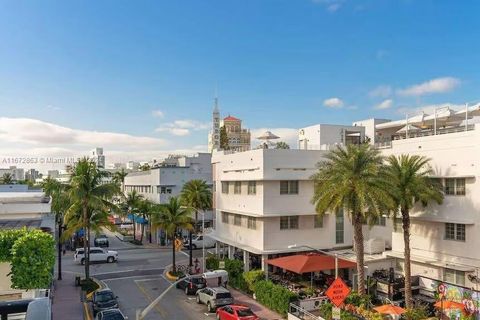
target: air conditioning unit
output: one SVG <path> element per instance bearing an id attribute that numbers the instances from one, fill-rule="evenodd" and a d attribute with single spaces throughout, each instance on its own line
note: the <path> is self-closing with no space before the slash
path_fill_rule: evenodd
<path id="1" fill-rule="evenodd" d="M 366 241 L 364 241 L 364 252 L 368 254 L 376 254 L 384 252 L 386 244 L 385 245 L 385 240 L 380 238 L 373 238 Z"/>

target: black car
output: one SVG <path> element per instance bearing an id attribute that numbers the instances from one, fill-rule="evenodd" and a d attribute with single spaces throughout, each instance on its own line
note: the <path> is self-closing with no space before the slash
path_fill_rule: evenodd
<path id="1" fill-rule="evenodd" d="M 201 276 L 191 276 L 191 277 L 183 279 L 183 280 L 178 283 L 177 282 L 176 288 L 181 289 L 183 289 L 187 295 L 191 295 L 196 294 L 197 291 L 206 287 L 206 280 Z"/>
<path id="2" fill-rule="evenodd" d="M 109 310 L 101 311 L 96 315 L 95 320 L 122 320 L 129 319 L 118 309 L 111 309 Z"/>
<path id="3" fill-rule="evenodd" d="M 109 289 L 100 289 L 102 290 L 95 291 L 92 298 L 93 308 L 94 315 L 101 311 L 118 308 L 118 303 L 117 299 L 118 297 L 114 295 L 114 293 Z"/>

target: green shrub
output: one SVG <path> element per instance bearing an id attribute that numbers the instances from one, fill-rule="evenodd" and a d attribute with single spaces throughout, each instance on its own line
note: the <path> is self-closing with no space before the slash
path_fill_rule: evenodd
<path id="1" fill-rule="evenodd" d="M 226 259 L 225 262 L 225 269 L 228 273 L 229 279 L 229 285 L 235 288 L 243 291 L 247 291 L 248 289 L 247 283 L 246 283 L 244 277 L 243 279 L 243 274 L 244 266 L 242 261 L 235 259 Z"/>
<path id="2" fill-rule="evenodd" d="M 48 288 L 51 284 L 53 273 L 53 269 L 55 262 L 55 242 L 52 236 L 39 230 L 28 230 L 25 234 L 16 240 L 11 250 L 12 254 L 11 267 L 11 276 L 12 288 L 21 289 Z"/>
<path id="3" fill-rule="evenodd" d="M 11 250 L 16 240 L 18 239 L 27 233 L 26 227 L 21 229 L 16 229 L 4 230 L 0 231 L 0 262 L 8 262 L 12 260 L 12 252 Z"/>
<path id="4" fill-rule="evenodd" d="M 255 293 L 257 301 L 258 301 L 266 307 L 283 315 L 287 315 L 289 306 L 290 303 L 298 299 L 297 295 L 293 293 L 283 286 L 277 285 L 267 280 L 262 280 L 255 283 Z"/>
<path id="5" fill-rule="evenodd" d="M 418 307 L 420 308 L 415 308 L 407 309 L 405 314 L 403 315 L 405 319 L 412 320 L 419 320 L 428 318 L 428 311 L 423 307 Z"/>
<path id="6" fill-rule="evenodd" d="M 219 258 L 215 255 L 209 254 L 206 259 L 206 269 L 211 270 L 217 270 L 219 267 Z"/>
<path id="7" fill-rule="evenodd" d="M 351 304 L 357 307 L 361 306 L 366 307 L 370 305 L 371 299 L 369 295 L 361 295 L 357 292 L 356 291 L 352 291 L 345 300 L 345 304 Z"/>
<path id="8" fill-rule="evenodd" d="M 256 283 L 265 279 L 265 275 L 264 271 L 260 270 L 251 270 L 253 271 L 246 272 L 242 275 L 247 285 L 249 292 L 255 292 L 255 287 Z"/>

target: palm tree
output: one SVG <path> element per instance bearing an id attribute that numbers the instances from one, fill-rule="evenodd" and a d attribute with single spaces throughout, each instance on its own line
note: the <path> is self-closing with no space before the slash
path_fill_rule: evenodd
<path id="1" fill-rule="evenodd" d="M 180 229 L 193 230 L 191 215 L 191 209 L 180 205 L 180 202 L 177 197 L 171 197 L 169 203 L 165 204 L 158 205 L 159 212 L 154 216 L 154 221 L 153 225 L 156 227 L 159 227 L 166 231 L 172 241 L 172 272 L 176 273 L 175 254 L 175 247 L 174 243 L 176 238 L 177 231 Z"/>
<path id="2" fill-rule="evenodd" d="M 150 224 L 151 222 L 151 217 L 154 211 L 155 206 L 154 205 L 151 201 L 147 199 L 144 199 L 139 201 L 138 208 L 139 213 L 142 217 L 143 220 L 141 224 L 141 235 L 140 242 L 143 242 L 144 231 L 145 225 L 145 220 L 149 219 L 148 220 Z M 150 227 L 150 231 L 151 233 L 151 229 Z"/>
<path id="3" fill-rule="evenodd" d="M 363 295 L 365 291 L 364 256 L 364 250 L 362 224 L 383 215 L 384 205 L 388 205 L 391 201 L 385 190 L 384 181 L 381 176 L 383 159 L 379 152 L 366 143 L 360 145 L 348 145 L 344 147 L 338 147 L 326 154 L 325 159 L 318 164 L 318 172 L 311 177 L 314 181 L 314 193 L 312 201 L 318 214 L 323 216 L 328 211 L 333 212 L 346 211 L 352 222 L 354 230 L 354 244 L 356 253 L 358 280 L 358 292 Z"/>
<path id="4" fill-rule="evenodd" d="M 114 181 L 121 185 L 122 190 L 122 194 L 125 190 L 123 189 L 125 188 L 124 184 L 125 178 L 128 174 L 128 171 L 127 173 L 123 167 L 120 171 L 116 171 L 114 174 L 113 179 Z"/>
<path id="5" fill-rule="evenodd" d="M 70 205 L 68 195 L 66 191 L 67 190 L 67 186 L 54 179 L 48 177 L 42 182 L 41 186 L 45 193 L 45 195 L 51 197 L 51 207 L 52 211 L 55 215 L 58 226 L 58 280 L 62 280 L 62 271 L 61 267 L 62 265 L 61 261 L 62 255 L 62 243 L 63 219 L 63 215 Z"/>
<path id="6" fill-rule="evenodd" d="M 429 164 L 429 159 L 418 155 L 401 155 L 397 157 L 392 155 L 387 160 L 388 166 L 385 168 L 386 180 L 389 186 L 388 191 L 394 202 L 394 219 L 398 211 L 401 215 L 404 241 L 405 265 L 405 299 L 407 308 L 412 308 L 410 244 L 410 211 L 419 201 L 423 206 L 427 206 L 429 202 L 434 201 L 441 205 L 443 198 L 443 194 L 440 186 L 434 183 L 429 177 L 433 172 Z"/>
<path id="7" fill-rule="evenodd" d="M 127 194 L 124 205 L 128 211 L 128 213 L 132 215 L 133 231 L 133 236 L 134 240 L 136 240 L 136 236 L 135 217 L 135 213 L 137 213 L 142 200 L 144 199 L 143 195 L 139 194 L 136 190 L 134 190 Z"/>
<path id="8" fill-rule="evenodd" d="M 184 184 L 181 193 L 180 198 L 182 205 L 186 206 L 192 209 L 195 213 L 195 229 L 198 225 L 198 212 L 207 210 L 212 208 L 212 193 L 210 187 L 206 183 L 206 181 L 202 180 L 194 179 L 196 180 L 191 180 Z M 193 264 L 193 251 L 192 253 L 193 248 L 191 244 L 192 240 L 192 230 L 189 233 L 189 239 L 190 243 L 189 250 L 189 265 L 192 266 Z"/>
<path id="9" fill-rule="evenodd" d="M 89 280 L 89 262 L 90 240 L 90 231 L 96 218 L 94 217 L 101 212 L 108 215 L 108 212 L 118 212 L 119 208 L 111 201 L 112 197 L 120 193 L 117 183 L 104 183 L 106 178 L 110 175 L 107 171 L 101 171 L 91 159 L 86 158 L 82 158 L 71 168 L 71 179 L 68 193 L 71 204 L 65 214 L 65 221 L 67 226 L 66 233 L 70 234 L 83 227 L 84 234 L 85 278 Z"/>
<path id="10" fill-rule="evenodd" d="M 4 173 L 1 179 L 0 180 L 1 180 L 1 184 L 6 184 L 4 185 L 12 184 L 14 180 L 12 174 L 10 173 Z"/>

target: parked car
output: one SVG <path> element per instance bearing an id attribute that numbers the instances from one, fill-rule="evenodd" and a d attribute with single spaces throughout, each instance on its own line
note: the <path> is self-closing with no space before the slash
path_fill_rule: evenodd
<path id="1" fill-rule="evenodd" d="M 108 250 L 98 247 L 91 247 L 90 250 L 90 262 L 103 262 L 112 263 L 118 260 L 118 252 L 116 251 L 112 251 Z M 83 265 L 85 260 L 84 257 L 84 249 L 82 248 L 78 248 L 75 253 L 74 256 L 74 261 L 81 263 Z"/>
<path id="2" fill-rule="evenodd" d="M 94 245 L 98 247 L 109 247 L 109 241 L 107 236 L 103 234 L 99 234 L 101 235 L 96 236 L 94 240 Z"/>
<path id="3" fill-rule="evenodd" d="M 217 320 L 257 320 L 261 319 L 247 306 L 239 305 L 230 305 L 217 309 L 216 316 Z"/>
<path id="4" fill-rule="evenodd" d="M 118 309 L 111 309 L 109 310 L 101 311 L 96 315 L 95 320 L 122 320 L 129 319 Z"/>
<path id="5" fill-rule="evenodd" d="M 206 287 L 206 280 L 200 275 L 198 276 L 194 276 L 187 278 L 183 279 L 183 281 L 179 282 L 176 284 L 176 288 L 181 289 L 183 289 L 186 295 L 192 295 L 196 293 L 197 291 Z"/>
<path id="6" fill-rule="evenodd" d="M 115 309 L 118 308 L 117 296 L 113 295 L 115 294 L 110 289 L 106 288 L 107 289 L 103 289 L 95 291 L 92 297 L 92 301 L 93 307 L 92 305 L 94 315 L 95 315 L 99 312 L 111 309 Z"/>
<path id="7" fill-rule="evenodd" d="M 202 304 L 206 304 L 207 308 L 209 312 L 214 312 L 216 308 L 228 305 L 233 304 L 233 298 L 230 293 L 226 288 L 222 287 L 208 287 L 197 291 L 196 295 L 196 299 L 197 303 Z"/>
<path id="8" fill-rule="evenodd" d="M 205 248 L 211 248 L 215 247 L 216 243 L 216 241 L 212 238 L 208 236 L 203 237 L 203 235 L 197 235 L 192 237 L 192 249 L 202 248 L 204 242 Z M 191 246 L 187 238 L 187 242 L 186 240 L 183 247 L 188 248 Z"/>

